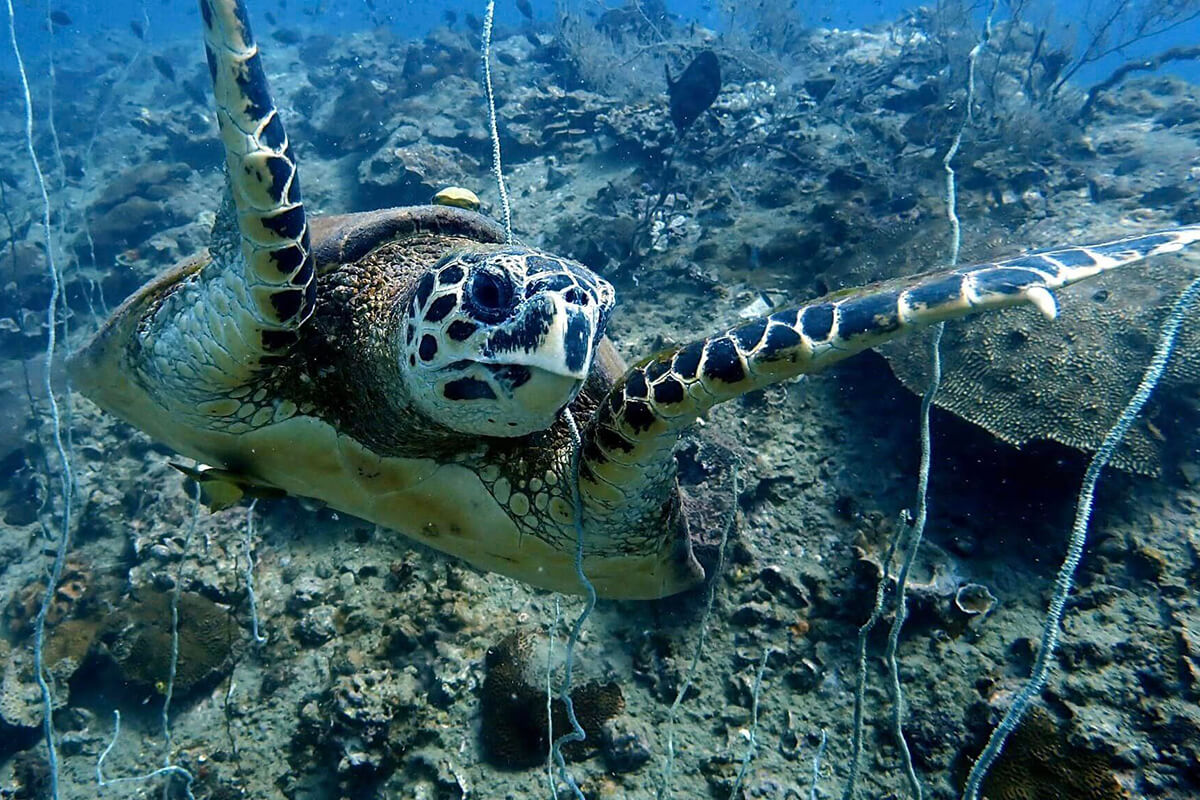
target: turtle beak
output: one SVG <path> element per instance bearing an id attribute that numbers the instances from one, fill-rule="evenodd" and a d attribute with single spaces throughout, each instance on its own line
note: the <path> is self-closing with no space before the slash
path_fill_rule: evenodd
<path id="1" fill-rule="evenodd" d="M 601 310 L 596 302 L 585 306 L 567 302 L 559 293 L 538 294 L 521 304 L 510 318 L 491 332 L 483 349 L 481 361 L 525 366 L 542 370 L 551 374 L 583 381 L 589 373 L 595 346 L 602 334 Z"/>

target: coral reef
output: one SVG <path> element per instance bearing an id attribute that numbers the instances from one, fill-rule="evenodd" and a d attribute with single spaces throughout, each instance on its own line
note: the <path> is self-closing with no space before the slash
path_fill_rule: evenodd
<path id="1" fill-rule="evenodd" d="M 46 651 L 60 729 L 64 799 L 95 797 L 94 759 L 108 741 L 110 704 L 130 720 L 108 763 L 113 775 L 145 775 L 164 763 L 159 708 L 169 655 L 169 591 L 182 585 L 179 666 L 171 758 L 195 773 L 197 798 L 525 797 L 545 794 L 546 718 L 546 638 L 532 631 L 558 618 L 555 598 L 412 548 L 384 530 L 296 499 L 262 501 L 248 542 L 244 507 L 201 516 L 185 549 L 191 492 L 162 447 L 76 399 L 70 429 L 77 470 L 78 537 L 50 612 Z M 493 48 L 498 120 L 518 239 L 580 259 L 616 283 L 622 301 L 608 328 L 623 356 L 634 359 L 802 298 L 941 265 L 948 251 L 939 156 L 963 120 L 965 56 L 978 31 L 948 3 L 872 28 L 769 25 L 781 2 L 740 9 L 720 33 L 674 20 L 649 3 L 610 7 L 594 19 L 565 2 L 558 17 L 497 26 Z M 650 798 L 662 791 L 667 721 L 674 718 L 674 797 L 728 796 L 744 760 L 757 699 L 757 745 L 741 786 L 746 797 L 808 796 L 810 763 L 827 733 L 817 794 L 838 793 L 853 713 L 854 632 L 868 610 L 897 515 L 911 502 L 916 406 L 925 348 L 910 343 L 715 410 L 678 457 L 685 513 L 705 567 L 715 567 L 722 531 L 731 532 L 703 647 L 695 654 L 706 588 L 655 603 L 601 603 L 583 632 L 574 698 L 588 739 L 564 752 L 587 797 Z M 1135 382 L 1169 298 L 1197 269 L 1195 260 L 1173 258 L 1061 297 L 1062 317 L 1053 327 L 1022 311 L 946 332 L 942 405 L 974 424 L 936 413 L 930 527 L 909 588 L 911 617 L 899 644 L 912 755 L 930 797 L 953 796 L 980 732 L 979 695 L 1000 696 L 1029 666 L 1081 461 Z M 1200 664 L 1196 515 L 1200 510 L 1196 326 L 1189 325 L 1160 395 L 1117 461 L 1136 474 L 1107 483 L 1045 702 L 1012 742 L 986 789 L 990 797 L 1196 797 Z M 1197 220 L 1193 170 L 1200 92 L 1177 77 L 1136 77 L 1102 92 L 1081 121 L 1075 83 L 1052 91 L 1059 55 L 1031 25 L 1001 21 L 981 62 L 981 92 L 958 162 L 964 260 Z M 195 41 L 142 40 L 125 28 L 94 37 L 76 13 L 72 46 L 57 49 L 62 178 L 51 176 L 55 229 L 65 232 L 64 293 L 73 343 L 143 279 L 204 248 L 222 188 L 216 135 Z M 415 39 L 393 29 L 343 30 L 340 4 L 291 3 L 259 32 L 279 105 L 301 162 L 306 202 L 323 214 L 423 201 L 449 183 L 470 187 L 498 214 L 479 78 L 478 34 L 461 14 Z M 46 256 L 29 166 L 7 152 L 0 167 L 0 349 L 0 445 L 3 605 L 0 795 L 45 796 L 45 761 L 36 744 L 42 708 L 32 677 L 28 636 L 46 575 L 42 525 L 54 518 L 55 474 L 36 355 L 45 344 Z M 663 72 L 679 73 L 702 48 L 717 53 L 726 85 L 681 138 L 674 133 Z M 886 726 L 867 724 L 861 794 L 882 797 L 903 783 Z M 252 552 L 263 644 L 247 644 L 246 555 Z M 886 692 L 869 692 L 868 721 L 891 712 Z M 0 129 L 17 142 L 21 120 L 0 112 Z M 560 700 L 551 704 L 555 735 L 569 730 Z M 151 55 L 170 62 L 178 82 L 149 67 Z M 1016 452 L 996 442 L 1061 441 Z M 882 641 L 870 640 L 872 686 Z M 40 115 L 38 153 L 50 152 Z"/>

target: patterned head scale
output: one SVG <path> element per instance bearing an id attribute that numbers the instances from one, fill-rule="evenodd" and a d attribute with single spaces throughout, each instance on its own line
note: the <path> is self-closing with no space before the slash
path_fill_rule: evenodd
<path id="1" fill-rule="evenodd" d="M 510 247 L 490 252 L 461 252 L 445 257 L 422 278 L 409 302 L 401 356 L 407 384 L 415 405 L 432 418 L 462 433 L 508 437 L 519 436 L 548 428 L 560 410 L 574 399 L 590 371 L 592 360 L 615 299 L 612 286 L 578 263 L 524 248 Z"/>

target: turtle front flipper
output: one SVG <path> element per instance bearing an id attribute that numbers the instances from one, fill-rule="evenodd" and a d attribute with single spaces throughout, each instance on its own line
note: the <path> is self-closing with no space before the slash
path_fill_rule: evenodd
<path id="1" fill-rule="evenodd" d="M 138 334 L 139 358 L 147 382 L 161 387 L 158 395 L 191 399 L 203 413 L 225 417 L 238 406 L 232 401 L 297 339 L 297 331 L 313 310 L 315 295 L 314 265 L 295 159 L 274 102 L 241 0 L 200 0 L 208 65 L 212 80 L 219 129 L 226 157 L 227 193 L 213 228 L 208 261 L 160 300 Z"/>
<path id="2" fill-rule="evenodd" d="M 71 356 L 69 367 L 76 387 L 100 405 L 184 453 L 212 459 L 212 442 L 201 446 L 194 432 L 209 431 L 236 434 L 295 413 L 289 403 L 261 402 L 271 394 L 263 385 L 273 367 L 299 338 L 300 328 L 313 312 L 316 294 L 313 258 L 294 156 L 272 97 L 241 0 L 200 0 L 205 40 L 227 170 L 227 195 L 214 223 L 209 249 L 144 285 L 121 306 L 85 346 Z"/>
<path id="3" fill-rule="evenodd" d="M 218 384 L 241 383 L 297 339 L 296 331 L 312 312 L 315 296 L 314 268 L 296 161 L 270 90 L 242 0 L 200 0 L 207 61 L 212 82 L 218 123 L 225 153 L 229 192 L 214 228 L 210 251 L 213 263 L 200 272 L 197 289 L 202 298 L 174 322 L 174 331 L 186 336 L 192 326 L 213 340 L 208 350 L 223 350 L 225 364 L 210 363 L 204 373 Z M 159 312 L 165 320 L 175 315 Z"/>
<path id="4" fill-rule="evenodd" d="M 1049 250 L 1005 260 L 936 272 L 900 281 L 836 293 L 798 308 L 781 311 L 645 360 L 628 370 L 601 404 L 587 432 L 580 469 L 580 484 L 586 515 L 592 525 L 621 528 L 659 513 L 674 484 L 673 451 L 679 432 L 716 404 L 801 374 L 815 372 L 859 352 L 922 327 L 982 311 L 1030 303 L 1050 317 L 1057 311 L 1051 291 L 1152 256 L 1178 251 L 1200 239 L 1200 226 L 1190 226 L 1097 245 Z"/>

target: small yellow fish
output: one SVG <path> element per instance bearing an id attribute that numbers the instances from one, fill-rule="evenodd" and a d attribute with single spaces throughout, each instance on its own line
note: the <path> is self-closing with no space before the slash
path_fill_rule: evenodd
<path id="1" fill-rule="evenodd" d="M 245 475 L 218 468 L 201 465 L 195 468 L 173 462 L 169 462 L 171 466 L 199 485 L 202 492 L 202 499 L 211 512 L 215 512 L 231 507 L 247 496 L 255 498 L 274 499 L 285 497 L 287 492 Z"/>

